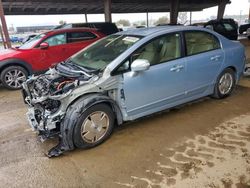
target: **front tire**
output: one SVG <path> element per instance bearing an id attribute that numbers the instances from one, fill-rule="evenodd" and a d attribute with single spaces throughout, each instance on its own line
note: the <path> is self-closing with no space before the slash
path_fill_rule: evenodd
<path id="1" fill-rule="evenodd" d="M 82 113 L 79 117 L 79 118 L 74 127 L 73 138 L 74 145 L 79 148 L 91 148 L 96 146 L 108 139 L 112 132 L 114 127 L 114 121 L 115 117 L 113 112 L 112 110 L 108 105 L 104 104 L 98 104 L 89 108 L 83 112 Z"/>
<path id="2" fill-rule="evenodd" d="M 235 73 L 233 69 L 227 68 L 221 73 L 217 80 L 216 85 L 215 83 L 214 94 L 211 96 L 214 98 L 221 99 L 227 97 L 231 94 L 235 87 L 236 80 L 235 79 Z"/>
<path id="3" fill-rule="evenodd" d="M 18 66 L 10 66 L 6 68 L 2 71 L 2 72 L 0 76 L 3 86 L 7 88 L 7 89 L 14 90 L 21 89 L 22 87 L 22 83 L 26 80 L 28 76 L 28 72 L 22 67 Z"/>

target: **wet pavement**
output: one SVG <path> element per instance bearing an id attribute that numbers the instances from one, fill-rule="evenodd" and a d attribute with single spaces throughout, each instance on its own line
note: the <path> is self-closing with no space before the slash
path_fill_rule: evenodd
<path id="1" fill-rule="evenodd" d="M 223 100 L 216 100 L 207 97 L 186 105 L 126 124 L 116 129 L 110 139 L 103 144 L 95 148 L 87 150 L 76 150 L 65 154 L 64 156 L 52 159 L 48 159 L 45 154 L 49 148 L 56 144 L 56 141 L 41 143 L 37 140 L 37 135 L 31 131 L 25 117 L 26 109 L 19 91 L 8 91 L 0 87 L 0 187 L 101 187 L 109 188 L 124 187 L 175 187 L 179 188 L 188 187 L 209 187 L 214 188 L 218 187 L 227 188 L 233 187 L 240 188 L 250 188 L 250 77 L 243 79 L 231 97 Z"/>

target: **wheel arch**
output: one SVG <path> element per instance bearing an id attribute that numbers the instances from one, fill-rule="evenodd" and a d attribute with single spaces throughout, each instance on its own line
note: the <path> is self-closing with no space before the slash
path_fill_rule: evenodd
<path id="1" fill-rule="evenodd" d="M 82 101 L 83 99 L 84 106 L 82 107 L 84 111 L 85 110 L 97 104 L 103 103 L 109 105 L 107 106 L 111 107 L 111 108 L 115 115 L 116 119 L 118 125 L 121 125 L 123 122 L 122 114 L 120 109 L 117 103 L 112 99 L 106 95 L 105 94 L 95 93 L 88 93 L 88 94 L 81 96 L 75 99 L 71 102 L 69 106 L 74 105 L 77 101 L 81 100 Z"/>
<path id="2" fill-rule="evenodd" d="M 2 71 L 6 68 L 12 66 L 19 66 L 23 68 L 27 71 L 30 76 L 33 72 L 31 65 L 20 59 L 18 59 L 14 58 L 16 59 L 8 59 L 1 61 L 0 66 L 0 75 Z"/>
<path id="3" fill-rule="evenodd" d="M 230 69 L 234 71 L 235 81 L 238 82 L 240 77 L 238 74 L 237 68 L 235 66 L 231 65 L 232 66 L 225 67 L 225 69 L 223 71 L 227 69 Z"/>
<path id="4" fill-rule="evenodd" d="M 223 70 L 228 69 L 232 69 L 237 75 L 237 71 L 236 67 L 232 66 L 229 66 L 227 67 Z"/>
<path id="5" fill-rule="evenodd" d="M 85 95 L 84 95 L 77 98 L 71 102 L 67 109 L 67 113 L 61 125 L 61 142 L 65 150 L 72 150 L 76 147 L 75 146 L 73 142 L 73 130 L 72 123 L 68 123 L 71 121 L 77 122 L 77 119 L 81 113 L 85 111 L 88 108 L 97 104 L 104 103 L 109 105 L 113 111 L 115 116 L 115 118 L 118 124 L 122 124 L 123 121 L 121 112 L 117 104 L 109 97 L 103 94 L 97 93 L 90 93 Z M 73 113 L 75 112 L 71 110 L 73 109 L 77 109 L 77 113 Z"/>

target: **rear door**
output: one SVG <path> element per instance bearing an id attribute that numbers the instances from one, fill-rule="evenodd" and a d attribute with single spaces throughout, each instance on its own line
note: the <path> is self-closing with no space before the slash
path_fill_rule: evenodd
<path id="1" fill-rule="evenodd" d="M 190 96 L 201 95 L 208 92 L 213 92 L 214 84 L 220 70 L 220 68 L 224 60 L 224 53 L 220 45 L 220 43 L 217 37 L 207 32 L 201 31 L 188 31 L 184 33 L 185 37 L 186 49 L 186 64 L 187 68 L 185 78 L 186 76 L 186 93 L 187 97 Z"/>

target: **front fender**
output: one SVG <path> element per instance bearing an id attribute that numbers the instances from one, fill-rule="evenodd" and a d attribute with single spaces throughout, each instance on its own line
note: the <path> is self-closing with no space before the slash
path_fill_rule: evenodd
<path id="1" fill-rule="evenodd" d="M 111 107 L 112 107 L 117 119 L 117 122 L 119 125 L 122 124 L 123 120 L 122 119 L 122 115 L 119 107 L 115 101 L 109 97 L 103 94 L 96 93 L 92 94 L 87 94 L 79 98 L 73 102 L 72 103 L 71 105 L 79 101 L 79 100 L 83 102 L 83 104 L 84 110 L 93 106 L 100 103 L 107 103 L 111 105 Z"/>

